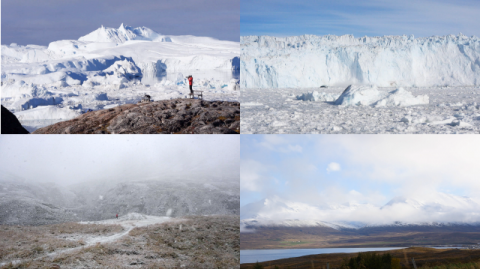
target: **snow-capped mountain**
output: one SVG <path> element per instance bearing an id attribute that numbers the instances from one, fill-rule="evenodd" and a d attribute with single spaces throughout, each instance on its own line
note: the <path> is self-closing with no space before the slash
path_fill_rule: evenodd
<path id="1" fill-rule="evenodd" d="M 241 208 L 241 221 L 244 227 L 270 227 L 274 226 L 285 227 L 330 227 L 336 229 L 346 229 L 385 226 L 418 226 L 431 225 L 435 226 L 456 225 L 480 225 L 480 200 L 443 193 L 433 193 L 423 199 L 403 197 L 395 197 L 382 206 L 378 206 L 366 203 L 351 202 L 340 204 L 331 203 L 315 206 L 303 203 L 287 201 L 277 197 L 266 199 L 246 205 Z"/>
<path id="2" fill-rule="evenodd" d="M 259 88 L 318 87 L 322 85 L 335 86 L 346 86 L 350 84 L 372 84 L 380 87 L 403 86 L 415 86 L 419 87 L 436 86 L 480 85 L 480 39 L 474 36 L 470 37 L 461 34 L 457 35 L 437 36 L 421 38 L 406 36 L 363 37 L 357 38 L 351 35 L 337 36 L 333 35 L 321 36 L 310 35 L 287 37 L 255 36 L 241 36 L 241 87 L 250 88 Z"/>

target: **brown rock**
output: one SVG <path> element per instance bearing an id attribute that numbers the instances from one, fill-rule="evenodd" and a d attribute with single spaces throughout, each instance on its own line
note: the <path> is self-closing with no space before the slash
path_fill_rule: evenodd
<path id="1" fill-rule="evenodd" d="M 216 101 L 210 101 L 186 99 L 173 99 L 146 103 L 132 104 L 128 104 L 109 109 L 102 110 L 86 113 L 72 120 L 61 122 L 36 130 L 34 134 L 120 134 L 154 134 L 158 133 L 165 134 L 236 134 L 240 133 L 240 105 L 238 102 Z"/>

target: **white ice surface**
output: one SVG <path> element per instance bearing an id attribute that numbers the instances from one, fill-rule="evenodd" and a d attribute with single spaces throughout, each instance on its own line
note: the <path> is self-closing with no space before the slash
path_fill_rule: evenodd
<path id="1" fill-rule="evenodd" d="M 324 92 L 332 96 L 338 96 L 346 89 L 343 87 L 331 87 L 327 88 L 294 88 L 278 89 L 274 88 L 262 89 L 241 89 L 241 132 L 246 134 L 293 133 L 417 133 L 439 133 L 443 134 L 454 133 L 480 133 L 480 87 L 429 87 L 423 88 L 405 87 L 404 91 L 398 91 L 394 94 L 389 95 L 389 93 L 395 92 L 396 88 L 378 88 L 378 99 L 370 105 L 337 105 L 332 102 L 299 100 L 302 95 L 307 96 L 313 92 Z M 428 97 L 428 104 L 412 104 L 411 101 L 426 102 L 425 97 Z M 410 101 L 406 107 L 398 106 L 404 101 Z M 373 105 L 380 100 L 381 102 L 376 105 Z"/>
<path id="2" fill-rule="evenodd" d="M 256 36 L 244 36 L 240 37 L 241 53 L 241 88 L 300 88 L 319 87 L 323 85 L 345 87 L 350 84 L 374 84 L 380 87 L 402 87 L 465 86 L 480 85 L 480 39 L 474 36 L 470 37 L 461 34 L 457 35 L 437 36 L 419 38 L 408 36 L 362 37 L 358 39 L 351 35 L 337 36 L 333 35 L 321 36 L 310 35 L 286 37 Z"/>

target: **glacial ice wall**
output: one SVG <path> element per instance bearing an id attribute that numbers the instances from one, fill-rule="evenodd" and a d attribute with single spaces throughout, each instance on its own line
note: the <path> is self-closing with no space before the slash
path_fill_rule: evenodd
<path id="1" fill-rule="evenodd" d="M 241 36 L 240 86 L 244 88 L 261 88 L 318 87 L 322 85 L 335 86 L 346 86 L 350 84 L 372 84 L 380 87 L 399 86 L 416 86 L 420 87 L 441 86 L 480 85 L 480 39 L 474 36 L 470 37 L 461 34 L 457 36 L 451 35 L 439 37 L 414 38 L 413 36 L 393 36 L 356 38 L 352 35 L 336 36 L 332 35 L 322 36 L 309 35 L 288 37 L 254 36 Z"/>

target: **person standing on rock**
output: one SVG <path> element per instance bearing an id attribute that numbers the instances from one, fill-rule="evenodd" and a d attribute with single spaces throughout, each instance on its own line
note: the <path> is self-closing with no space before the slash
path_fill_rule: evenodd
<path id="1" fill-rule="evenodd" d="M 116 214 L 116 219 L 118 219 L 118 214 Z"/>
<path id="2" fill-rule="evenodd" d="M 193 98 L 193 88 L 192 90 L 193 84 L 193 78 L 190 74 L 188 77 L 189 84 L 189 88 L 192 96 Z"/>

